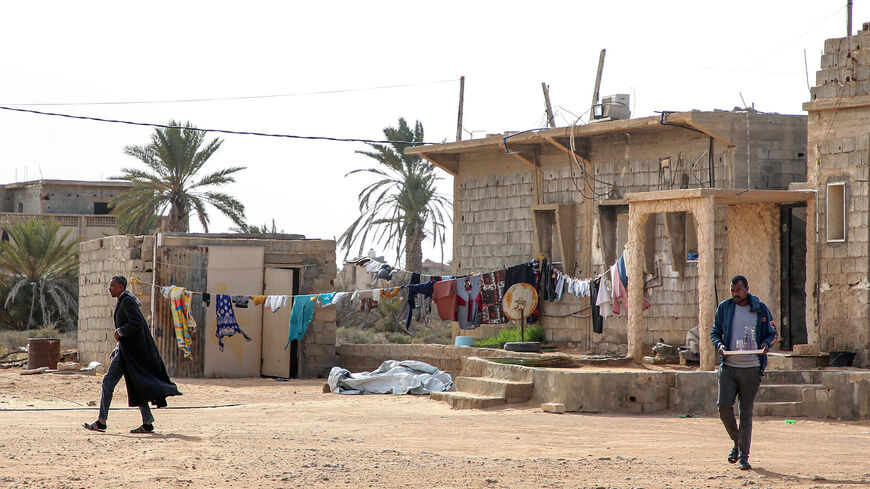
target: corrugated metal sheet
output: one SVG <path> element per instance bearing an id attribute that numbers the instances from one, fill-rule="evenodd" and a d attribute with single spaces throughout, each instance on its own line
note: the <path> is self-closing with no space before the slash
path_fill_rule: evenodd
<path id="1" fill-rule="evenodd" d="M 190 358 L 184 358 L 182 351 L 177 346 L 172 318 L 170 301 L 158 294 L 156 298 L 154 324 L 155 340 L 169 375 L 175 377 L 202 377 L 204 368 L 205 330 L 206 318 L 201 295 L 194 295 L 192 299 L 191 312 L 198 326 L 191 334 L 192 341 Z M 159 248 L 156 267 L 156 283 L 162 285 L 175 285 L 199 292 L 205 291 L 207 281 L 208 247 L 187 247 L 173 246 Z"/>

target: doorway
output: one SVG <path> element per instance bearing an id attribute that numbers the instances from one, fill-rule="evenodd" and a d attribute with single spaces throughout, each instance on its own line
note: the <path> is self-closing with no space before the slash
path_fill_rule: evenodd
<path id="1" fill-rule="evenodd" d="M 298 377 L 298 341 L 294 341 L 285 349 L 288 332 L 290 313 L 292 306 L 292 298 L 286 306 L 275 312 L 264 310 L 263 317 L 263 338 L 261 368 L 261 376 L 268 377 L 293 378 Z M 266 268 L 264 275 L 264 295 L 298 295 L 299 269 L 287 268 Z"/>
<path id="2" fill-rule="evenodd" d="M 782 350 L 792 351 L 794 344 L 807 344 L 807 334 L 805 314 L 806 304 L 806 245 L 807 211 L 805 204 L 782 205 L 780 209 L 781 279 L 781 299 L 780 344 Z"/>

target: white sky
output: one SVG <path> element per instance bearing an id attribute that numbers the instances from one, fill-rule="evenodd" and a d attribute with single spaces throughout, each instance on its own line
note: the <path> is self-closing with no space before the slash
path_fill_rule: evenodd
<path id="1" fill-rule="evenodd" d="M 845 36 L 845 1 L 753 1 L 491 2 L 259 2 L 179 1 L 121 2 L 5 2 L 0 5 L 0 104 L 180 99 L 310 92 L 466 78 L 464 127 L 477 135 L 539 127 L 545 122 L 540 82 L 548 82 L 559 127 L 588 110 L 600 48 L 607 48 L 601 94 L 630 93 L 635 116 L 649 116 L 657 110 L 726 109 L 753 103 L 761 111 L 798 114 L 809 97 L 804 67 L 805 48 L 812 86 L 825 39 Z M 201 127 L 308 135 L 381 139 L 383 126 L 395 124 L 399 116 L 423 122 L 428 142 L 455 139 L 458 81 L 403 88 L 259 100 L 137 105 L 51 106 L 32 108 L 73 114 L 161 123 L 170 119 L 189 120 Z M 354 153 L 362 144 L 226 135 L 223 147 L 205 166 L 213 170 L 232 165 L 248 166 L 226 190 L 246 204 L 248 222 L 260 224 L 275 220 L 279 229 L 318 238 L 337 238 L 357 214 L 357 194 L 370 180 L 363 176 L 344 177 L 349 170 L 371 166 L 375 161 Z M 121 167 L 139 165 L 121 151 L 126 144 L 147 144 L 152 129 L 0 111 L 0 183 L 40 178 L 98 180 L 118 174 Z M 870 0 L 854 0 L 853 31 L 870 19 Z M 231 223 L 213 210 L 211 231 L 227 230 Z M 440 261 L 440 251 L 428 243 L 423 256 Z M 441 189 L 450 195 L 453 183 L 445 173 Z"/>

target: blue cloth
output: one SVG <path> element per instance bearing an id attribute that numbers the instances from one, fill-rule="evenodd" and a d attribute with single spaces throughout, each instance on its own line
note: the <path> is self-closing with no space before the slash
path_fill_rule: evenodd
<path id="1" fill-rule="evenodd" d="M 772 314 L 766 305 L 753 295 L 748 294 L 750 311 L 757 314 L 757 318 L 755 334 L 756 344 L 760 349 L 767 345 L 771 349 L 778 337 Z M 720 346 L 730 344 L 732 328 L 736 305 L 732 297 L 721 302 L 716 311 L 714 324 L 711 331 L 711 338 L 714 348 L 718 351 Z M 759 355 L 760 367 L 760 372 L 763 376 L 767 363 L 767 355 Z M 725 357 L 721 358 L 720 365 L 724 365 Z"/>
<path id="2" fill-rule="evenodd" d="M 624 257 L 624 252 L 618 260 L 617 264 L 620 280 L 625 288 L 628 286 L 628 280 L 626 267 Z"/>
<path id="3" fill-rule="evenodd" d="M 293 302 L 289 322 L 288 341 L 284 348 L 286 350 L 292 341 L 301 339 L 307 331 L 308 324 L 312 321 L 314 313 L 314 308 L 316 295 L 299 295 L 293 297 Z"/>
<path id="4" fill-rule="evenodd" d="M 224 351 L 224 345 L 222 341 L 222 337 L 227 336 L 232 336 L 237 332 L 242 334 L 246 341 L 253 341 L 244 331 L 240 329 L 234 314 L 231 298 L 230 295 L 216 294 L 216 322 L 217 324 L 216 333 L 219 343 L 219 350 Z"/>
<path id="5" fill-rule="evenodd" d="M 333 301 L 336 294 L 336 292 L 329 293 L 325 293 L 317 295 L 316 300 L 322 306 L 326 306 L 331 305 Z"/>

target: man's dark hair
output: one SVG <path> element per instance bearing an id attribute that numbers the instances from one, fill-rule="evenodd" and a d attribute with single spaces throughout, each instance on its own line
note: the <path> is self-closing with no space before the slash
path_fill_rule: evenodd
<path id="1" fill-rule="evenodd" d="M 117 276 L 113 276 L 111 280 L 113 280 L 117 282 L 123 286 L 126 290 L 127 284 L 127 280 L 124 276 L 120 275 L 115 275 Z"/>
<path id="2" fill-rule="evenodd" d="M 738 283 L 742 282 L 744 287 L 747 288 L 748 286 L 748 282 L 746 278 L 744 276 L 740 275 L 735 275 L 731 280 L 731 285 L 733 286 L 737 284 Z"/>

